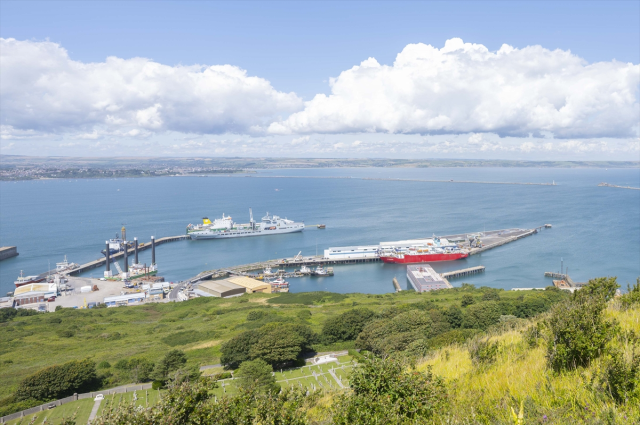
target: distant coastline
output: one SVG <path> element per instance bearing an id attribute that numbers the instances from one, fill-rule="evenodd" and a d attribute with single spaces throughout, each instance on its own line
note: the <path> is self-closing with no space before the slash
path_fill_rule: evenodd
<path id="1" fill-rule="evenodd" d="M 0 155 L 0 181 L 11 181 L 47 179 L 132 178 L 218 174 L 255 173 L 257 169 L 300 169 L 323 168 L 363 168 L 367 167 L 382 168 L 564 168 L 640 168 L 640 161 L 542 161 L 455 159 L 381 159 L 373 158 L 365 159 L 333 158 L 276 158 L 258 157 L 254 158 L 222 157 L 213 158 L 201 157 L 184 158 L 172 157 L 43 157 L 12 155 Z"/>

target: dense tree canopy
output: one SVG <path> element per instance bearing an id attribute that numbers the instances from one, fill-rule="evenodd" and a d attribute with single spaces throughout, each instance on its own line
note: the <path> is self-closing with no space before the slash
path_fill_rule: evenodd
<path id="1" fill-rule="evenodd" d="M 77 393 L 90 391 L 99 386 L 99 382 L 96 375 L 96 367 L 95 362 L 87 359 L 82 361 L 72 361 L 61 365 L 51 366 L 41 370 L 23 380 L 19 385 L 15 393 L 17 400 L 21 400 L 34 399 L 44 401 L 62 398 Z"/>

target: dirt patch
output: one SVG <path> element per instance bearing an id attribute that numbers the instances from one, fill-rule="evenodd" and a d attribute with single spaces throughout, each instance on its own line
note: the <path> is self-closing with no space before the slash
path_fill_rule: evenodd
<path id="1" fill-rule="evenodd" d="M 208 341 L 186 349 L 185 351 L 207 348 L 217 345 L 223 341 L 221 340 L 216 340 L 212 341 Z"/>

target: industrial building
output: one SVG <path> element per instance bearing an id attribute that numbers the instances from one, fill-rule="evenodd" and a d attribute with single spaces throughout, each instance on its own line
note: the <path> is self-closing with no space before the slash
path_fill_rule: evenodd
<path id="1" fill-rule="evenodd" d="M 267 283 L 258 280 L 243 276 L 236 276 L 223 280 L 223 282 L 228 282 L 245 288 L 247 293 L 252 293 L 256 292 L 265 293 L 271 293 L 271 285 Z"/>
<path id="2" fill-rule="evenodd" d="M 57 284 L 41 283 L 33 283 L 21 286 L 15 289 L 14 294 L 14 300 L 15 306 L 45 302 L 50 297 L 57 295 Z"/>
<path id="3" fill-rule="evenodd" d="M 329 248 L 324 251 L 324 258 L 330 260 L 338 260 L 361 259 L 374 259 L 378 258 L 377 250 L 381 247 L 377 245 L 371 246 L 357 246 L 339 247 Z"/>
<path id="4" fill-rule="evenodd" d="M 422 264 L 418 265 L 407 265 L 407 277 L 416 292 L 423 292 L 442 289 L 452 288 L 452 285 L 444 278 L 439 274 L 430 266 L 426 264 Z"/>
<path id="5" fill-rule="evenodd" d="M 217 281 L 206 281 L 199 284 L 197 289 L 194 292 L 199 295 L 206 296 L 212 296 L 224 298 L 241 295 L 247 292 L 245 287 L 223 280 Z M 204 292 L 204 294 L 200 294 L 200 292 Z"/>
<path id="6" fill-rule="evenodd" d="M 139 293 L 130 293 L 122 295 L 117 296 L 105 297 L 104 302 L 107 307 L 113 307 L 129 305 L 136 305 L 141 303 L 145 301 L 146 295 L 143 291 Z"/>

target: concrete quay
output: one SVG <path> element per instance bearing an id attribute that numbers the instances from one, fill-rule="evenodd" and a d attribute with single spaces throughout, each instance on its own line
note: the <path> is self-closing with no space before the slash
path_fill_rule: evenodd
<path id="1" fill-rule="evenodd" d="M 20 255 L 17 251 L 17 247 L 13 246 L 9 246 L 7 247 L 0 247 L 0 260 L 2 260 L 14 257 Z"/>

